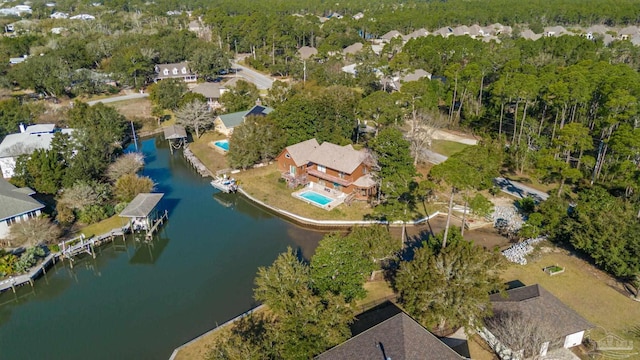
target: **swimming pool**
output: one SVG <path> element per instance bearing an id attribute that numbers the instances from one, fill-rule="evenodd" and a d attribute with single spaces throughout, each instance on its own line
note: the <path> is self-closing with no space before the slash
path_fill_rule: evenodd
<path id="1" fill-rule="evenodd" d="M 299 194 L 298 196 L 310 201 L 322 207 L 332 202 L 334 200 L 323 195 L 313 191 L 306 191 L 304 192 Z"/>
<path id="2" fill-rule="evenodd" d="M 225 151 L 229 151 L 229 141 L 227 140 L 220 140 L 214 142 L 214 145 L 221 149 Z"/>

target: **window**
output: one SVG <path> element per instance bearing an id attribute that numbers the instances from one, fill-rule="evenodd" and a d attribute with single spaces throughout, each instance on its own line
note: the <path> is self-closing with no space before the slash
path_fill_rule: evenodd
<path id="1" fill-rule="evenodd" d="M 337 183 L 333 183 L 333 188 L 338 191 L 341 191 L 342 187 L 341 185 Z"/>
<path id="2" fill-rule="evenodd" d="M 343 172 L 339 172 L 339 174 L 338 174 L 340 179 L 344 179 L 345 178 L 345 174 Z"/>
<path id="3" fill-rule="evenodd" d="M 175 68 L 174 67 L 173 72 L 174 75 L 178 74 L 178 72 L 177 68 Z"/>
<path id="4" fill-rule="evenodd" d="M 165 75 L 169 75 L 169 70 L 168 69 L 164 69 L 163 74 Z"/>
<path id="5" fill-rule="evenodd" d="M 13 218 L 10 218 L 6 220 L 7 226 L 10 226 L 16 224 L 17 221 L 15 217 L 11 217 Z"/>
<path id="6" fill-rule="evenodd" d="M 286 153 L 285 156 L 285 158 L 290 159 L 291 157 L 289 153 Z"/>
<path id="7" fill-rule="evenodd" d="M 319 172 L 326 173 L 326 167 L 321 165 L 317 165 L 317 169 Z"/>
<path id="8" fill-rule="evenodd" d="M 325 180 L 320 179 L 319 181 L 318 179 L 318 184 L 322 186 L 325 186 L 326 184 Z"/>
<path id="9" fill-rule="evenodd" d="M 181 71 L 183 75 L 184 74 L 187 74 L 187 71 L 185 67 L 183 67 Z"/>
<path id="10" fill-rule="evenodd" d="M 369 172 L 368 171 L 366 167 L 363 167 L 362 170 L 362 174 L 365 175 Z"/>
<path id="11" fill-rule="evenodd" d="M 295 177 L 296 171 L 296 167 L 294 165 L 290 165 L 290 169 L 289 170 L 290 174 L 294 175 Z"/>

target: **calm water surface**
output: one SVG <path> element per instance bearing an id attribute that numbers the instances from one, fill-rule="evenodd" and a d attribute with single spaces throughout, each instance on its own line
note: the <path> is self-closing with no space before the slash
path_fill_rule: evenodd
<path id="1" fill-rule="evenodd" d="M 243 198 L 233 195 L 219 193 L 189 168 L 180 154 L 171 155 L 165 141 L 150 139 L 142 142 L 141 150 L 145 153 L 147 164 L 143 172 L 157 182 L 157 191 L 166 193 L 159 208 L 169 210 L 169 223 L 150 246 L 129 239 L 125 244 L 121 239 L 100 249 L 97 258 L 85 257 L 77 261 L 73 270 L 64 264 L 51 269 L 45 277 L 37 281 L 34 289 L 28 286 L 21 288 L 15 296 L 11 291 L 0 294 L 0 359 L 167 359 L 175 347 L 256 305 L 252 298 L 253 280 L 258 267 L 268 265 L 289 246 L 299 250 L 307 259 L 313 252 L 323 234 L 301 229 L 257 208 Z"/>

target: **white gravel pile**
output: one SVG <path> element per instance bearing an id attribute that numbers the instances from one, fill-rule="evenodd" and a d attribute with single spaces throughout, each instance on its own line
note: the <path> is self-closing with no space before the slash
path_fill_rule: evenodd
<path id="1" fill-rule="evenodd" d="M 494 227 L 502 231 L 510 234 L 514 234 L 518 232 L 522 226 L 524 222 L 523 218 L 518 212 L 514 205 L 506 206 L 500 206 L 496 205 L 493 212 L 492 217 L 494 223 Z"/>
<path id="2" fill-rule="evenodd" d="M 506 257 L 508 261 L 520 264 L 521 265 L 527 265 L 526 255 L 530 254 L 534 249 L 534 245 L 546 239 L 543 235 L 542 237 L 533 238 L 514 244 L 501 253 Z"/>

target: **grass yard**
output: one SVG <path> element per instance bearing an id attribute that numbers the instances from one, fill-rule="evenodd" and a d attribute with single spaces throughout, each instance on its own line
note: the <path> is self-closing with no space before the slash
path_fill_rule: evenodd
<path id="1" fill-rule="evenodd" d="M 457 142 L 446 140 L 432 140 L 431 151 L 447 156 L 447 157 L 452 155 L 463 150 L 471 145 L 468 145 Z"/>
<path id="2" fill-rule="evenodd" d="M 264 167 L 248 170 L 234 175 L 235 178 L 239 180 L 243 189 L 256 198 L 278 208 L 289 211 L 304 217 L 320 220 L 362 220 L 367 215 L 371 214 L 372 210 L 367 204 L 360 202 L 353 202 L 351 206 L 341 205 L 336 208 L 329 211 L 308 204 L 290 195 L 294 190 L 287 188 L 286 184 L 278 181 L 280 174 L 275 163 Z"/>
<path id="3" fill-rule="evenodd" d="M 89 225 L 78 230 L 76 236 L 80 234 L 80 233 L 84 234 L 87 239 L 93 236 L 101 235 L 110 231 L 115 228 L 119 228 L 123 226 L 127 223 L 127 220 L 118 216 L 117 214 L 113 216 L 94 224 Z"/>
<path id="4" fill-rule="evenodd" d="M 505 281 L 519 280 L 526 285 L 539 284 L 552 293 L 562 301 L 592 323 L 629 340 L 633 340 L 628 332 L 631 328 L 640 324 L 640 303 L 634 301 L 611 287 L 616 282 L 608 276 L 585 261 L 571 255 L 565 250 L 547 247 L 542 249 L 541 254 L 532 260 L 525 266 L 513 264 L 506 270 L 502 276 Z M 565 268 L 565 273 L 551 276 L 544 272 L 543 268 L 555 265 Z"/>
<path id="5" fill-rule="evenodd" d="M 189 147 L 199 160 L 214 174 L 219 170 L 225 169 L 229 167 L 226 160 L 226 156 L 209 146 L 209 142 L 224 139 L 226 138 L 222 135 L 212 131 L 201 134 L 201 137 L 189 145 Z"/>
<path id="6" fill-rule="evenodd" d="M 152 104 L 149 98 L 140 98 L 131 100 L 119 101 L 106 104 L 104 105 L 108 106 L 113 107 L 120 113 L 128 119 L 145 118 L 154 118 L 151 112 Z"/>

